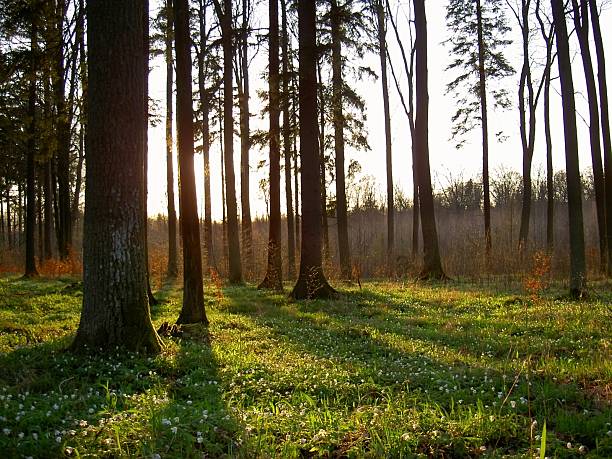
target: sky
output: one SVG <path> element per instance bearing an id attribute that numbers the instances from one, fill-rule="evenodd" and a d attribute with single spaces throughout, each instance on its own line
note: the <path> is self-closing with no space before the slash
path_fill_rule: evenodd
<path id="1" fill-rule="evenodd" d="M 448 46 L 443 43 L 449 36 L 445 22 L 445 8 L 448 0 L 428 0 L 426 4 L 428 28 L 430 122 L 429 131 L 430 159 L 434 189 L 442 189 L 451 177 L 477 178 L 482 172 L 482 151 L 480 127 L 474 131 L 463 148 L 457 150 L 451 138 L 451 118 L 456 109 L 453 96 L 445 94 L 446 86 L 453 76 L 445 70 L 451 59 Z M 521 60 L 520 38 L 515 18 L 509 15 L 508 22 L 513 28 L 510 37 L 514 42 L 505 53 L 517 72 L 503 83 L 511 95 L 512 108 L 504 112 L 494 111 L 489 113 L 490 167 L 492 175 L 501 170 L 522 171 L 522 152 L 519 133 L 517 92 Z M 374 177 L 382 202 L 386 188 L 385 137 L 381 79 L 356 81 L 357 91 L 364 97 L 367 107 L 367 127 L 370 151 L 346 150 L 346 165 L 353 158 L 362 165 L 362 174 Z M 389 69 L 389 87 L 392 139 L 394 184 L 410 196 L 412 188 L 412 166 L 408 122 Z M 163 122 L 149 129 L 149 184 L 148 207 L 149 215 L 165 214 L 167 209 L 166 176 L 165 127 Z M 591 166 L 590 147 L 588 137 L 588 112 L 581 59 L 574 36 L 572 42 L 578 125 L 580 167 L 584 170 Z M 267 59 L 267 49 L 263 45 L 251 63 L 251 129 L 268 129 L 268 119 L 260 117 L 261 105 L 257 97 L 257 89 L 267 90 L 267 82 L 262 75 Z M 257 164 L 268 157 L 268 149 L 252 148 L 250 159 L 251 178 L 250 183 L 251 213 L 253 217 L 266 217 L 266 204 L 258 182 L 267 176 L 268 167 L 257 170 Z M 553 143 L 553 166 L 556 171 L 565 168 L 561 99 L 557 79 L 551 89 L 551 124 Z M 219 145 L 217 141 L 211 148 L 211 194 L 213 219 L 221 220 L 221 173 Z M 152 60 L 149 86 L 150 96 L 158 102 L 160 115 L 165 113 L 165 62 L 161 56 Z M 545 145 L 543 133 L 542 101 L 538 110 L 533 168 L 533 176 L 545 169 Z M 390 55 L 406 96 L 407 90 L 400 53 L 389 23 L 387 35 Z M 203 214 L 203 175 L 202 154 L 195 154 L 195 163 L 199 213 Z M 604 49 L 612 50 L 612 34 L 605 34 L 612 22 L 612 8 L 607 8 L 602 13 L 600 20 L 604 36 Z M 255 23 L 260 27 L 267 27 L 267 11 L 265 1 L 255 9 Z M 238 136 L 234 136 L 237 197 L 240 189 L 239 180 L 240 149 Z M 393 10 L 398 11 L 400 18 L 409 11 L 409 0 L 390 0 Z M 380 75 L 380 61 L 378 56 L 368 56 L 365 61 Z M 541 37 L 536 35 L 532 45 L 532 52 L 539 57 L 542 53 Z M 501 129 L 508 139 L 501 143 L 493 135 Z M 400 22 L 400 32 L 406 44 L 408 40 L 407 28 Z M 160 3 L 154 0 L 151 4 L 151 15 L 156 14 Z M 533 71 L 536 86 L 542 71 L 537 66 Z M 557 74 L 557 62 L 553 66 L 553 79 Z M 283 194 L 281 201 L 283 213 L 285 199 Z M 285 190 L 282 176 L 281 190 Z M 592 47 L 594 66 L 596 61 Z M 233 113 L 237 120 L 238 111 Z M 609 89 L 609 101 L 612 95 Z"/>

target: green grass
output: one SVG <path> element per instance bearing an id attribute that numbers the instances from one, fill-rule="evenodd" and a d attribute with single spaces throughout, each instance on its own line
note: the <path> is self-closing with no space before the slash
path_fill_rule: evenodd
<path id="1" fill-rule="evenodd" d="M 289 302 L 284 296 L 261 292 L 250 286 L 206 292 L 210 329 L 192 332 L 192 339 L 165 339 L 166 350 L 153 358 L 117 350 L 111 356 L 95 352 L 85 357 L 64 352 L 77 327 L 82 293 L 80 284 L 71 279 L 29 281 L 0 277 L 0 449 L 3 457 L 113 456 L 166 457 L 236 456 L 243 457 L 450 457 L 473 456 L 508 457 L 541 456 L 542 428 L 546 423 L 545 452 L 547 457 L 612 457 L 612 328 L 611 291 L 595 293 L 587 303 L 566 301 L 553 289 L 537 300 L 517 292 L 492 290 L 461 283 L 419 285 L 409 284 L 367 283 L 362 290 L 344 288 L 342 299 L 334 302 Z M 176 320 L 180 306 L 180 290 L 170 284 L 157 294 L 163 301 L 151 311 L 156 325 Z"/>

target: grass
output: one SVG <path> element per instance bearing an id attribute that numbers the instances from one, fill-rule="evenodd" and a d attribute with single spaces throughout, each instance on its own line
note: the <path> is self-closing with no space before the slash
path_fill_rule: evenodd
<path id="1" fill-rule="evenodd" d="M 148 357 L 117 350 L 111 355 L 77 356 L 64 351 L 77 328 L 82 293 L 80 284 L 71 278 L 29 281 L 4 276 L 0 281 L 0 446 L 4 457 L 220 457 L 399 457 L 432 456 L 539 457 L 541 452 L 550 457 L 612 457 L 612 365 L 611 352 L 612 294 L 604 289 L 583 303 L 567 301 L 553 287 L 539 297 L 528 297 L 517 291 L 493 291 L 462 283 L 420 285 L 393 283 L 366 283 L 361 291 L 347 286 L 340 301 L 289 302 L 285 296 L 256 291 L 252 286 L 218 289 L 214 286 L 206 293 L 210 328 L 191 330 L 191 339 L 165 338 L 166 348 L 160 356 Z M 177 319 L 181 290 L 167 284 L 157 295 L 163 300 L 152 312 L 156 326 Z"/>

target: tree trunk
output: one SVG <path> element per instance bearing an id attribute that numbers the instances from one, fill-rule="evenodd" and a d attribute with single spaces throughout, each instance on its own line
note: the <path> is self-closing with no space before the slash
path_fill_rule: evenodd
<path id="1" fill-rule="evenodd" d="M 56 129 L 57 141 L 57 173 L 58 195 L 58 247 L 60 258 L 65 260 L 69 255 L 72 243 L 72 225 L 70 195 L 70 127 L 68 120 L 68 112 L 65 98 L 64 51 L 63 25 L 66 12 L 66 5 L 65 0 L 58 0 L 56 8 L 56 51 L 55 60 L 54 93 L 57 121 Z"/>
<path id="2" fill-rule="evenodd" d="M 383 100 L 385 130 L 387 195 L 387 265 L 390 269 L 393 263 L 394 247 L 394 194 L 392 160 L 391 126 L 388 87 L 387 70 L 387 59 L 386 34 L 385 16 L 383 0 L 377 0 L 377 8 L 379 53 L 381 68 L 381 77 Z"/>
<path id="3" fill-rule="evenodd" d="M 331 0 L 331 8 L 330 12 L 331 22 L 332 50 L 332 101 L 334 133 L 336 180 L 336 205 L 339 257 L 341 276 L 345 279 L 351 279 L 351 266 L 348 233 L 347 207 L 345 177 L 345 153 L 344 130 L 343 97 L 342 52 L 342 21 L 340 9 L 336 0 Z"/>
<path id="4" fill-rule="evenodd" d="M 210 170 L 210 122 L 209 118 L 211 97 L 206 89 L 204 51 L 207 45 L 206 40 L 206 6 L 204 0 L 199 0 L 198 14 L 199 16 L 200 46 L 200 53 L 198 57 L 198 66 L 199 76 L 198 80 L 200 97 L 200 101 L 202 112 L 202 135 L 204 194 L 204 248 L 206 252 L 207 267 L 209 271 L 216 268 L 216 263 L 214 257 L 212 230 L 211 201 Z"/>
<path id="5" fill-rule="evenodd" d="M 600 119 L 596 84 L 591 55 L 589 40 L 589 30 L 588 5 L 586 0 L 581 0 L 580 7 L 577 0 L 572 0 L 575 29 L 579 43 L 585 77 L 589 110 L 589 131 L 594 182 L 600 254 L 600 272 L 604 274 L 607 272 L 607 253 L 608 255 L 606 232 L 605 193 L 605 183 L 602 160 L 600 128 Z"/>
<path id="6" fill-rule="evenodd" d="M 327 266 L 330 261 L 329 232 L 327 210 L 326 169 L 325 146 L 325 108 L 324 83 L 322 79 L 320 60 L 318 58 L 317 65 L 318 82 L 319 94 L 318 98 L 319 106 L 319 138 L 320 160 L 321 188 L 321 201 L 322 223 L 323 239 L 322 237 L 324 262 Z"/>
<path id="7" fill-rule="evenodd" d="M 287 29 L 287 21 L 286 0 L 281 0 L 282 44 L 282 109 L 283 125 L 282 129 L 285 171 L 285 186 L 288 250 L 288 265 L 287 274 L 289 279 L 295 279 L 295 230 L 293 206 L 292 186 L 291 161 L 292 152 L 291 145 L 291 124 L 289 108 L 290 108 L 290 79 L 288 62 L 289 60 L 289 37 Z"/>
<path id="8" fill-rule="evenodd" d="M 173 29 L 173 0 L 166 0 L 165 5 L 166 18 L 165 43 L 166 77 L 166 117 L 165 122 L 166 144 L 166 175 L 168 218 L 168 239 L 169 237 L 167 276 L 174 279 L 178 274 L 177 233 L 177 220 L 175 204 L 174 175 L 173 126 L 173 109 L 174 63 L 172 47 Z"/>
<path id="9" fill-rule="evenodd" d="M 282 274 L 281 245 L 280 179 L 280 131 L 279 118 L 280 114 L 279 73 L 279 35 L 278 12 L 278 0 L 269 0 L 269 106 L 270 128 L 269 133 L 270 163 L 269 179 L 270 185 L 270 208 L 267 273 L 258 288 L 266 288 L 278 291 L 283 291 Z"/>
<path id="10" fill-rule="evenodd" d="M 551 0 L 556 31 L 556 40 L 562 99 L 566 161 L 566 168 L 569 220 L 570 244 L 570 295 L 574 298 L 581 298 L 584 294 L 586 287 L 586 269 L 581 186 L 578 152 L 578 145 L 576 125 L 576 114 L 568 35 L 566 26 L 563 0 Z"/>
<path id="11" fill-rule="evenodd" d="M 147 293 L 146 261 L 144 248 L 143 205 L 144 180 L 143 147 L 144 66 L 145 54 L 143 47 L 143 3 L 118 0 L 89 0 L 88 5 L 88 38 L 90 89 L 88 96 L 88 142 L 83 253 L 83 307 L 79 327 L 72 347 L 76 350 L 113 349 L 117 346 L 134 351 L 159 352 L 162 346 L 151 322 Z"/>
<path id="12" fill-rule="evenodd" d="M 250 108 L 249 104 L 250 94 L 249 77 L 248 44 L 248 16 L 250 5 L 250 0 L 242 0 L 243 14 L 242 35 L 242 48 L 240 54 L 241 63 L 240 67 L 242 75 L 241 79 L 242 87 L 240 101 L 240 128 L 241 162 L 240 169 L 241 179 L 240 183 L 241 195 L 241 212 L 242 216 L 241 229 L 242 244 L 245 257 L 245 265 L 247 276 L 252 277 L 254 266 L 252 240 L 252 227 L 250 207 L 250 168 L 249 164 L 250 140 Z"/>
<path id="13" fill-rule="evenodd" d="M 242 283 L 242 274 L 237 209 L 234 166 L 233 149 L 233 92 L 232 59 L 233 55 L 232 32 L 232 0 L 224 0 L 224 11 L 222 11 L 217 0 L 215 3 L 221 24 L 224 61 L 224 139 L 225 173 L 227 216 L 228 257 L 229 271 L 229 280 L 232 285 Z"/>
<path id="14" fill-rule="evenodd" d="M 417 159 L 416 163 L 418 172 L 420 209 L 422 224 L 422 230 L 424 253 L 424 264 L 419 278 L 424 279 L 445 279 L 446 276 L 442 268 L 439 251 L 437 230 L 435 218 L 433 196 L 430 171 L 428 134 L 429 110 L 428 79 L 428 71 L 427 26 L 425 4 L 425 0 L 414 0 L 414 7 L 416 39 L 415 43 L 416 53 L 416 113 L 415 126 L 416 132 L 415 143 Z"/>
<path id="15" fill-rule="evenodd" d="M 35 157 L 37 129 L 36 104 L 36 88 L 37 58 L 37 28 L 36 19 L 32 17 L 31 32 L 30 36 L 31 46 L 30 50 L 31 54 L 28 94 L 28 114 L 30 119 L 27 146 L 26 173 L 26 240 L 25 269 L 24 278 L 38 277 L 38 272 L 36 267 L 35 250 L 36 203 Z"/>
<path id="16" fill-rule="evenodd" d="M 607 247 L 607 273 L 608 277 L 612 277 L 612 145 L 610 129 L 608 94 L 606 75 L 605 55 L 601 30 L 599 19 L 599 12 L 597 8 L 596 0 L 590 0 L 589 4 L 591 13 L 591 20 L 593 27 L 594 42 L 596 51 L 598 67 L 598 77 L 599 93 L 601 113 L 601 126 L 602 130 L 605 178 L 606 231 Z"/>
<path id="17" fill-rule="evenodd" d="M 79 0 L 79 11 L 77 17 L 77 39 L 79 52 L 80 64 L 79 72 L 81 81 L 82 95 L 80 122 L 79 143 L 79 151 L 74 192 L 71 209 L 71 214 L 73 217 L 73 226 L 80 216 L 79 209 L 81 194 L 84 162 L 85 158 L 85 150 L 87 131 L 87 126 L 85 113 L 87 113 L 86 101 L 87 97 L 87 58 L 85 48 L 85 11 L 84 0 Z"/>
<path id="18" fill-rule="evenodd" d="M 302 195 L 302 228 L 300 270 L 298 280 L 290 295 L 293 299 L 318 298 L 329 298 L 336 295 L 335 290 L 330 287 L 323 273 L 321 254 L 321 212 L 320 199 L 321 195 L 319 165 L 319 155 L 317 137 L 317 95 L 316 86 L 317 82 L 316 67 L 316 4 L 309 0 L 298 0 L 299 49 L 299 119 Z"/>
<path id="19" fill-rule="evenodd" d="M 49 260 L 53 258 L 52 244 L 53 218 L 52 199 L 53 201 L 51 186 L 51 163 L 49 159 L 43 166 L 43 172 L 44 176 L 43 181 L 44 205 L 43 215 L 44 221 L 43 235 L 44 241 L 44 254 L 43 256 L 45 260 Z"/>
<path id="20" fill-rule="evenodd" d="M 183 277 L 184 281 L 182 310 L 177 321 L 178 324 L 191 323 L 208 323 L 205 311 L 203 293 L 202 266 L 194 164 L 194 131 L 193 124 L 191 58 L 191 44 L 189 28 L 189 9 L 188 0 L 173 0 L 175 27 L 176 71 L 177 99 L 177 129 L 180 195 L 180 206 L 181 230 L 183 245 Z"/>
<path id="21" fill-rule="evenodd" d="M 485 258 L 488 270 L 490 262 L 490 257 L 492 244 L 491 237 L 490 198 L 489 175 L 489 156 L 488 123 L 487 100 L 486 88 L 485 47 L 482 26 L 482 13 L 481 0 L 476 0 L 477 21 L 478 43 L 478 60 L 479 82 L 479 89 L 482 135 L 483 169 L 484 224 L 485 234 Z"/>

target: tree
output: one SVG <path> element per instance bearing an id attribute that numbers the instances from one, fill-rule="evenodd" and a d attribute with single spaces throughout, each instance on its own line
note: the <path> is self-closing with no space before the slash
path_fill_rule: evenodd
<path id="1" fill-rule="evenodd" d="M 88 5 L 89 88 L 88 95 L 88 143 L 83 252 L 83 307 L 77 332 L 72 348 L 78 350 L 99 348 L 114 349 L 117 345 L 132 350 L 159 352 L 162 344 L 151 323 L 147 294 L 147 285 L 143 209 L 144 178 L 143 147 L 144 68 L 145 52 L 142 39 L 144 31 L 144 6 L 142 2 L 126 2 L 122 0 L 89 0 Z"/>
<path id="2" fill-rule="evenodd" d="M 391 130 L 387 70 L 387 58 L 386 35 L 385 12 L 385 7 L 382 0 L 376 0 L 376 11 L 378 38 L 379 54 L 381 65 L 381 79 L 383 98 L 384 117 L 385 129 L 385 151 L 387 183 L 387 253 L 389 262 L 393 259 L 394 243 L 394 190 L 393 181 L 392 158 Z"/>
<path id="3" fill-rule="evenodd" d="M 225 179 L 227 214 L 228 255 L 229 271 L 229 281 L 233 284 L 238 284 L 242 282 L 242 273 L 238 224 L 233 151 L 233 86 L 232 65 L 233 47 L 232 38 L 233 34 L 232 25 L 232 0 L 224 0 L 224 7 L 222 8 L 219 0 L 214 0 L 215 8 L 221 25 L 222 35 L 224 70 L 224 94 L 223 98 L 224 110 L 224 143 Z"/>
<path id="4" fill-rule="evenodd" d="M 320 204 L 321 190 L 317 128 L 317 86 L 316 63 L 317 58 L 316 41 L 316 4 L 309 0 L 298 0 L 299 56 L 299 120 L 301 172 L 302 221 L 300 270 L 298 279 L 290 295 L 293 299 L 318 298 L 330 298 L 336 295 L 335 291 L 328 283 L 323 272 L 321 252 L 321 208 Z"/>
<path id="5" fill-rule="evenodd" d="M 589 13 L 588 2 L 584 0 L 572 0 L 574 25 L 580 48 L 586 85 L 589 110 L 589 131 L 594 182 L 597 220 L 599 236 L 600 256 L 600 271 L 605 274 L 607 262 L 606 217 L 605 208 L 605 183 L 601 151 L 600 119 L 599 112 L 597 90 L 591 55 L 589 39 Z"/>
<path id="6" fill-rule="evenodd" d="M 506 23 L 501 0 L 450 0 L 447 9 L 446 20 L 452 36 L 449 41 L 454 59 L 446 69 L 460 71 L 459 75 L 447 85 L 447 92 L 454 92 L 459 105 L 452 119 L 454 124 L 452 135 L 454 139 L 459 139 L 479 125 L 482 133 L 483 171 L 485 254 L 488 263 L 492 244 L 491 237 L 489 174 L 489 139 L 488 116 L 488 96 L 487 81 L 497 80 L 510 75 L 514 72 L 503 53 L 503 48 L 512 43 L 503 36 L 510 30 Z M 505 89 L 495 88 L 491 91 L 496 107 L 507 108 L 509 103 Z M 465 139 L 460 139 L 457 147 L 463 146 Z"/>
<path id="7" fill-rule="evenodd" d="M 269 134 L 270 162 L 269 169 L 270 197 L 268 256 L 267 270 L 264 280 L 260 283 L 259 288 L 266 288 L 283 291 L 282 276 L 281 245 L 280 179 L 280 131 L 279 120 L 280 112 L 279 103 L 280 99 L 279 88 L 279 35 L 278 12 L 278 0 L 269 0 L 269 119 L 270 125 Z"/>
<path id="8" fill-rule="evenodd" d="M 578 145 L 576 125 L 576 115 L 573 80 L 568 37 L 563 0 L 551 0 L 556 33 L 556 42 L 561 89 L 563 112 L 568 202 L 570 241 L 570 296 L 577 299 L 581 298 L 584 294 L 586 286 L 586 270 L 581 185 L 578 152 Z"/>
<path id="9" fill-rule="evenodd" d="M 608 277 L 612 277 L 612 145 L 610 127 L 608 96 L 606 73 L 605 55 L 601 30 L 599 19 L 599 13 L 596 0 L 589 0 L 591 22 L 593 26 L 594 43 L 596 51 L 600 105 L 601 123 L 603 146 L 605 177 L 606 232 L 608 257 L 607 268 Z"/>
<path id="10" fill-rule="evenodd" d="M 169 242 L 168 251 L 168 260 L 167 273 L 169 277 L 173 278 L 178 275 L 177 250 L 177 220 L 175 206 L 173 153 L 173 89 L 174 83 L 173 79 L 174 67 L 174 62 L 172 49 L 173 43 L 173 9 L 172 0 L 166 0 L 164 9 L 165 15 L 165 50 L 166 72 L 166 118 L 165 122 L 166 142 L 166 173 L 167 195 L 168 217 L 168 238 Z"/>
<path id="11" fill-rule="evenodd" d="M 183 243 L 183 304 L 177 323 L 208 323 L 204 307 L 201 253 L 194 164 L 194 129 L 193 124 L 191 58 L 191 45 L 189 27 L 189 11 L 188 0 L 173 0 L 175 28 L 176 69 L 177 103 L 177 133 L 179 162 L 180 204 L 181 231 Z"/>
<path id="12" fill-rule="evenodd" d="M 445 279 L 446 276 L 442 268 L 439 251 L 437 230 L 434 211 L 433 195 L 430 172 L 428 134 L 429 118 L 428 74 L 427 25 L 425 5 L 424 0 L 414 0 L 416 64 L 416 98 L 415 139 L 416 163 L 418 174 L 418 181 L 422 232 L 424 247 L 424 264 L 419 278 L 424 279 Z"/>

